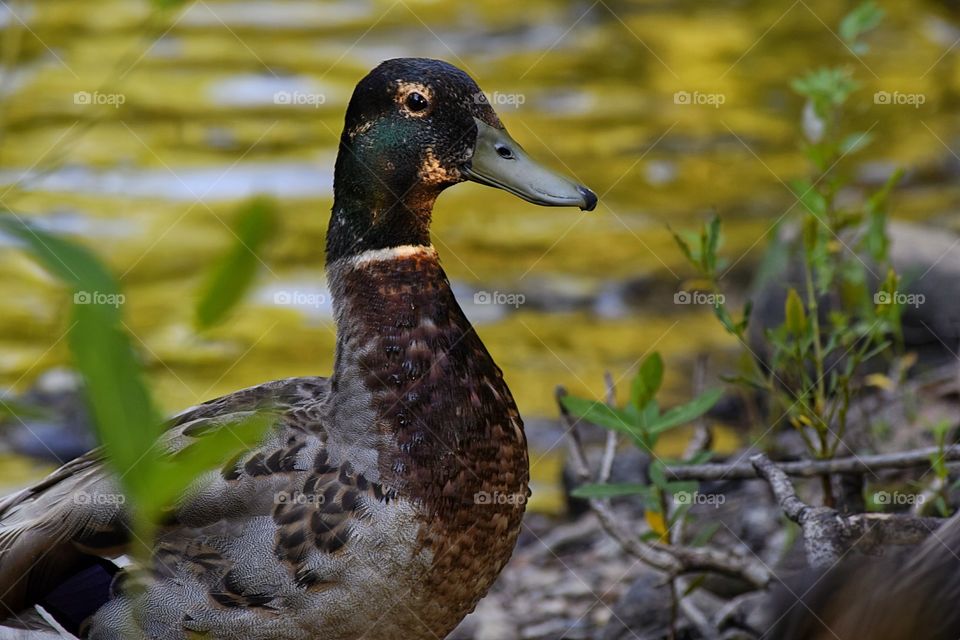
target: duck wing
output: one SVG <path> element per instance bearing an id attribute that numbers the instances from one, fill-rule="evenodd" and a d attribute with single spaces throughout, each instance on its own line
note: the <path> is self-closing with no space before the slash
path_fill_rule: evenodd
<path id="1" fill-rule="evenodd" d="M 127 552 L 130 539 L 130 521 L 120 483 L 104 459 L 103 451 L 98 448 L 64 465 L 42 481 L 0 501 L 0 618 L 17 618 L 25 610 L 42 601 L 76 576 L 89 574 L 102 583 L 104 577 L 90 568 L 103 567 L 104 558 L 114 558 Z M 261 444 L 225 463 L 223 469 L 209 472 L 196 481 L 160 532 L 208 527 L 228 518 L 234 520 L 270 514 L 275 505 L 271 485 L 284 486 L 283 475 L 294 470 L 297 451 L 323 441 L 320 410 L 330 386 L 326 378 L 306 377 L 274 381 L 248 388 L 188 409 L 171 419 L 163 438 L 164 448 L 173 454 L 219 429 L 266 410 L 276 417 Z"/>

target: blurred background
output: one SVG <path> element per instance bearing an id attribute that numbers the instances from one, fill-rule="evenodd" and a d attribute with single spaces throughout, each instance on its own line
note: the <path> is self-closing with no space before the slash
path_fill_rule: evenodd
<path id="1" fill-rule="evenodd" d="M 956 118 L 960 48 L 958 6 L 946 0 L 881 3 L 888 14 L 866 53 L 848 52 L 835 27 L 853 2 L 745 0 L 448 1 L 434 0 L 200 0 L 189 2 L 118 0 L 0 1 L 0 202 L 41 226 L 89 245 L 109 264 L 124 288 L 123 312 L 164 410 L 172 411 L 267 379 L 330 373 L 335 338 L 323 272 L 324 237 L 332 198 L 332 168 L 346 104 L 356 81 L 383 59 L 401 56 L 441 57 L 468 71 L 486 92 L 512 134 L 532 155 L 571 174 L 601 194 L 600 207 L 590 214 L 533 207 L 501 192 L 468 183 L 446 192 L 435 210 L 434 239 L 467 314 L 503 369 L 528 424 L 539 478 L 556 479 L 560 465 L 553 453 L 562 447 L 552 390 L 558 383 L 581 395 L 602 395 L 605 369 L 620 379 L 654 348 L 667 360 L 666 398 L 688 397 L 693 363 L 703 352 L 721 364 L 732 358 L 736 347 L 705 305 L 677 303 L 691 273 L 668 230 L 694 228 L 717 212 L 725 222 L 725 283 L 744 291 L 778 222 L 787 218 L 798 203 L 787 184 L 810 173 L 801 149 L 802 98 L 790 90 L 790 78 L 820 66 L 846 64 L 861 83 L 849 111 L 873 142 L 852 167 L 847 195 L 882 184 L 897 166 L 908 172 L 893 196 L 893 216 L 959 231 L 960 120 Z M 20 251 L 3 249 L 0 253 L 0 382 L 13 398 L 31 388 L 40 395 L 68 387 L 67 301 L 61 288 Z M 220 326 L 202 335 L 193 329 L 194 302 L 212 263 L 234 242 L 233 225 L 242 202 L 261 193 L 276 199 L 280 229 L 257 255 L 259 269 L 252 295 Z M 38 464 L 11 453 L 0 458 L 0 486 L 21 485 L 48 470 L 58 452 L 56 436 L 37 450 L 52 461 Z M 534 492 L 535 508 L 553 509 L 550 486 Z"/>

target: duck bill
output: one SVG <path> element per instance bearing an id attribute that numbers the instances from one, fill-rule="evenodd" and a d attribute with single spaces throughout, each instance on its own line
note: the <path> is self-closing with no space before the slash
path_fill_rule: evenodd
<path id="1" fill-rule="evenodd" d="M 581 210 L 592 211 L 596 206 L 598 198 L 593 191 L 582 185 L 576 183 L 534 161 L 505 130 L 493 127 L 475 118 L 478 131 L 477 140 L 471 161 L 464 171 L 467 178 L 476 182 L 504 190 L 532 203 L 545 206 L 578 206 Z"/>

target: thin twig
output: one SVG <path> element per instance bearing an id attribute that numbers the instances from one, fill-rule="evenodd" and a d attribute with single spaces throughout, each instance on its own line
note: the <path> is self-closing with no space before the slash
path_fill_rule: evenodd
<path id="1" fill-rule="evenodd" d="M 690 461 L 698 455 L 711 449 L 713 442 L 713 434 L 705 415 L 701 415 L 694 423 L 694 433 L 683 454 L 683 460 Z M 704 353 L 697 357 L 694 367 L 692 397 L 699 397 L 704 391 L 706 385 L 707 357 Z"/>
<path id="2" fill-rule="evenodd" d="M 597 480 L 598 483 L 604 483 L 608 482 L 611 474 L 614 459 L 619 442 L 618 433 L 612 430 L 607 430 L 604 452 Z M 616 406 L 616 393 L 615 384 L 612 376 L 608 370 L 604 375 L 607 393 L 606 398 L 607 403 L 612 406 Z"/>
<path id="3" fill-rule="evenodd" d="M 908 469 L 918 467 L 929 467 L 931 455 L 938 455 L 940 450 L 935 446 L 896 453 L 854 456 L 824 460 L 812 460 L 777 462 L 777 467 L 788 476 L 799 477 L 812 477 L 825 475 L 849 473 L 871 474 L 881 470 Z M 760 477 L 754 465 L 749 462 L 737 462 L 682 466 L 669 466 L 664 469 L 669 478 L 679 480 L 720 480 L 751 479 Z M 960 445 L 954 445 L 944 449 L 943 459 L 948 462 L 960 461 Z"/>
<path id="4" fill-rule="evenodd" d="M 709 571 L 741 579 L 757 588 L 764 588 L 772 579 L 771 573 L 765 565 L 754 558 L 708 547 L 689 547 L 643 542 L 622 524 L 612 510 L 608 501 L 590 498 L 589 504 L 606 532 L 628 553 L 654 568 L 672 575 L 701 571 Z M 592 477 L 575 421 L 562 404 L 562 399 L 568 394 L 564 388 L 558 387 L 556 395 L 562 418 L 567 427 L 571 456 L 571 462 L 578 480 L 582 482 L 592 482 Z"/>
<path id="5" fill-rule="evenodd" d="M 857 514 L 845 516 L 835 509 L 808 505 L 799 498 L 787 474 L 762 453 L 751 457 L 751 462 L 763 478 L 768 482 L 784 513 L 787 517 L 801 526 L 808 563 L 815 567 L 828 567 L 836 563 L 852 545 L 864 550 L 890 544 L 916 544 L 924 540 L 943 523 L 943 519 L 916 517 L 904 514 Z"/>

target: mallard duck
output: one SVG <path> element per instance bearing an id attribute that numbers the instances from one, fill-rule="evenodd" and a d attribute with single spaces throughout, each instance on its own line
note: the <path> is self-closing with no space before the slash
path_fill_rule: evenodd
<path id="1" fill-rule="evenodd" d="M 144 571 L 120 570 L 114 560 L 124 554 L 131 534 L 118 483 L 97 450 L 68 463 L 41 482 L 0 502 L 0 600 L 11 617 L 39 604 L 73 634 L 99 640 L 127 638 L 317 639 L 323 640 L 441 638 L 448 634 L 484 595 L 512 553 L 528 493 L 528 457 L 522 421 L 501 372 L 459 307 L 430 238 L 431 211 L 440 192 L 467 179 L 500 188 L 536 204 L 594 209 L 596 194 L 536 163 L 513 140 L 475 82 L 465 72 L 437 59 L 396 59 L 382 63 L 359 82 L 349 103 L 335 167 L 335 197 L 327 236 L 326 263 L 338 335 L 333 375 L 280 380 L 245 389 L 187 410 L 171 420 L 164 445 L 176 452 L 240 416 L 268 405 L 276 418 L 262 443 L 200 478 L 179 502 L 153 542 L 152 566 Z"/>

